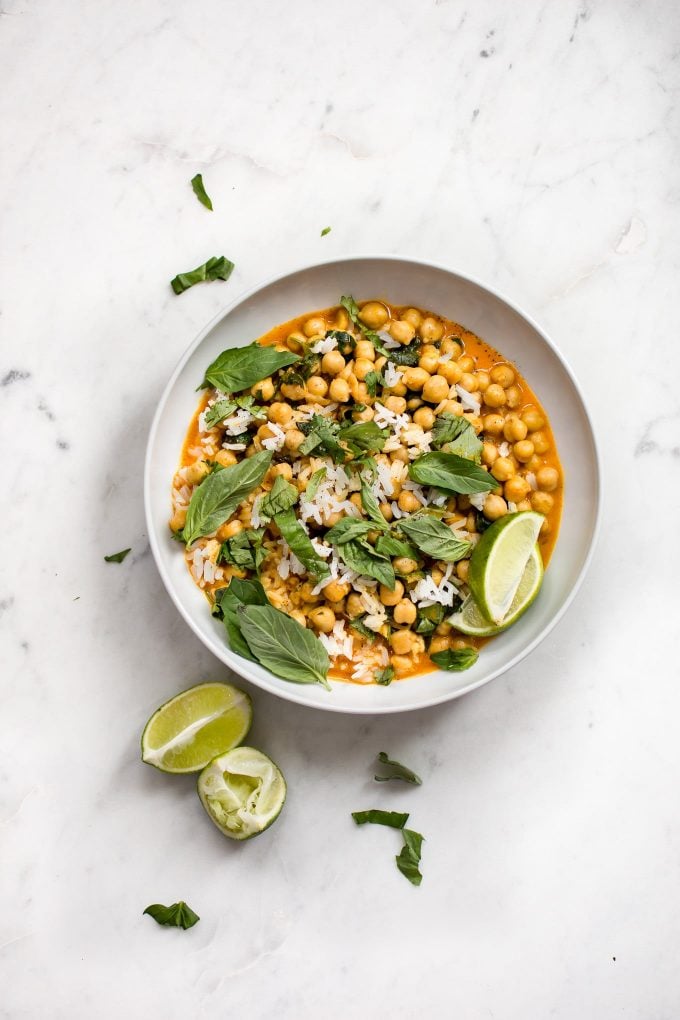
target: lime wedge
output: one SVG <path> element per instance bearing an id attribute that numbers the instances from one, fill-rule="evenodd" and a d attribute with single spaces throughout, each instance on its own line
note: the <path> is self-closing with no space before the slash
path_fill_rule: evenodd
<path id="1" fill-rule="evenodd" d="M 245 738 L 252 722 L 252 706 L 250 697 L 244 692 L 230 685 L 219 683 L 205 683 L 182 692 L 159 708 L 148 721 L 142 735 L 142 760 L 166 773 L 183 773 L 199 771 L 219 754 L 232 749 Z"/>
<path id="2" fill-rule="evenodd" d="M 460 632 L 467 635 L 481 637 L 493 636 L 510 627 L 531 606 L 541 587 L 543 576 L 543 564 L 537 544 L 531 552 L 518 588 L 507 614 L 500 625 L 489 624 L 482 614 L 473 595 L 468 596 L 458 612 L 447 620 Z"/>
<path id="3" fill-rule="evenodd" d="M 544 516 L 531 510 L 504 516 L 491 525 L 483 534 L 471 555 L 468 583 L 482 615 L 488 622 L 496 626 L 503 623 L 517 593 L 526 565 L 537 540 Z"/>
<path id="4" fill-rule="evenodd" d="M 286 783 L 278 767 L 263 753 L 251 747 L 238 747 L 213 760 L 201 773 L 198 779 L 198 792 L 202 803 L 211 819 L 224 835 L 237 840 L 244 840 L 260 834 L 273 823 L 281 812 L 286 796 Z"/>

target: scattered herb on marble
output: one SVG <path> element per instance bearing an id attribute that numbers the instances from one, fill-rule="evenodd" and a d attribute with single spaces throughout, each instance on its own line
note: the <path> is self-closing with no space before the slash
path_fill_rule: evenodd
<path id="1" fill-rule="evenodd" d="M 122 563 L 130 552 L 131 552 L 131 548 L 127 548 L 116 553 L 109 555 L 105 556 L 104 558 L 105 562 Z"/>
<path id="2" fill-rule="evenodd" d="M 415 886 L 419 886 L 422 881 L 422 875 L 419 869 L 423 836 L 416 831 L 404 828 L 402 832 L 404 843 L 400 854 L 396 856 L 396 864 L 401 873 Z"/>
<path id="3" fill-rule="evenodd" d="M 228 280 L 234 268 L 234 263 L 223 256 L 211 258 L 195 269 L 177 275 L 171 281 L 172 290 L 178 295 L 195 285 L 202 282 L 212 282 L 218 280 L 224 281 Z"/>
<path id="4" fill-rule="evenodd" d="M 369 809 L 364 811 L 352 812 L 352 817 L 357 825 L 367 824 L 366 823 L 382 825 L 398 829 L 403 829 L 409 817 L 409 813 L 402 813 L 377 809 Z"/>
<path id="5" fill-rule="evenodd" d="M 180 927 L 185 930 L 194 926 L 201 919 L 183 900 L 168 906 L 157 904 L 150 905 L 143 911 L 143 915 L 147 914 L 153 918 L 159 925 Z"/>
<path id="6" fill-rule="evenodd" d="M 201 204 L 211 211 L 213 211 L 213 207 L 212 202 L 205 189 L 202 177 L 202 174 L 198 173 L 191 179 L 191 183 L 194 193 Z"/>
<path id="7" fill-rule="evenodd" d="M 323 237 L 327 235 L 331 231 L 331 227 L 327 226 L 321 230 L 321 235 L 319 236 Z"/>
<path id="8" fill-rule="evenodd" d="M 410 769 L 398 761 L 390 759 L 385 751 L 381 751 L 378 755 L 378 760 L 389 768 L 391 774 L 385 775 L 374 775 L 374 779 L 379 782 L 384 782 L 392 780 L 401 780 L 408 783 L 416 785 L 422 785 L 422 781 L 418 775 Z"/>

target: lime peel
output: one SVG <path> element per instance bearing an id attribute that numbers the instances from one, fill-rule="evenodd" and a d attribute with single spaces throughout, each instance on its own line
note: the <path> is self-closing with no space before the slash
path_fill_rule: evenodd
<path id="1" fill-rule="evenodd" d="M 492 524 L 483 534 L 471 555 L 468 584 L 484 618 L 494 626 L 501 625 L 508 615 L 522 579 L 525 568 L 537 540 L 544 516 L 530 510 L 504 516 Z"/>
<path id="2" fill-rule="evenodd" d="M 473 595 L 469 595 L 458 611 L 449 618 L 448 622 L 461 633 L 477 637 L 489 637 L 500 633 L 514 624 L 533 603 L 541 588 L 544 570 L 541 555 L 537 545 L 535 545 L 530 555 L 517 591 L 506 616 L 499 625 L 489 624 L 483 615 Z"/>

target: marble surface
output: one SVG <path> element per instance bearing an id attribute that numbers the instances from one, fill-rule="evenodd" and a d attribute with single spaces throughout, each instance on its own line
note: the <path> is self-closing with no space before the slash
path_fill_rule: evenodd
<path id="1" fill-rule="evenodd" d="M 678 610 L 680 431 L 677 277 L 680 258 L 677 172 L 680 18 L 673 0 L 524 3 L 388 0 L 290 4 L 107 0 L 3 0 L 0 16 L 0 389 L 3 473 L 9 495 L 3 506 L 0 810 L 0 1017 L 7 1018 L 169 1017 L 328 1018 L 435 1017 L 669 1020 L 678 1016 L 680 901 Z M 188 684 L 229 676 L 192 636 L 167 598 L 149 553 L 141 495 L 142 456 L 152 413 L 173 365 L 198 330 L 240 291 L 268 275 L 331 255 L 377 250 L 432 258 L 477 275 L 511 295 L 543 323 L 570 360 L 593 407 L 604 456 L 605 522 L 593 567 L 576 602 L 548 640 L 517 669 L 457 703 L 396 718 L 345 718 L 304 710 L 256 691 L 253 740 L 281 763 L 289 782 L 289 802 L 275 829 L 250 845 L 230 845 L 204 818 L 190 779 L 164 777 L 138 761 L 139 730 L 155 707 Z M 398 841 L 388 829 L 355 830 L 348 812 L 375 804 L 405 809 L 425 837 L 422 887 L 411 888 L 392 865 Z M 231 280 L 174 296 L 167 283 L 173 275 L 222 252 L 238 264 Z M 422 789 L 378 789 L 371 779 L 373 755 L 384 748 L 422 772 Z M 203 918 L 190 932 L 161 929 L 140 913 L 149 902 L 186 899 Z M 187 183 L 200 170 L 216 207 L 212 215 L 197 204 Z M 105 564 L 102 556 L 131 544 L 133 551 L 122 566 Z"/>

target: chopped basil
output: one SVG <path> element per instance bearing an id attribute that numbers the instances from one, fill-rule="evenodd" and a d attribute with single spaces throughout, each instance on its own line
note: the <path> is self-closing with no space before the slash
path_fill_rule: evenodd
<path id="1" fill-rule="evenodd" d="M 277 676 L 299 683 L 318 683 L 330 690 L 327 675 L 330 664 L 327 652 L 320 640 L 309 630 L 290 617 L 270 605 L 262 606 L 241 606 L 238 610 L 238 620 L 241 631 L 252 653 L 262 665 Z"/>
<path id="2" fill-rule="evenodd" d="M 466 557 L 472 548 L 471 543 L 456 538 L 452 529 L 436 518 L 422 514 L 417 514 L 411 517 L 399 519 L 399 527 L 423 553 L 437 560 L 453 563 Z"/>
<path id="3" fill-rule="evenodd" d="M 306 502 L 313 502 L 321 482 L 326 478 L 327 470 L 325 466 L 315 471 L 310 478 L 304 491 L 304 498 Z"/>
<path id="4" fill-rule="evenodd" d="M 326 332 L 325 337 L 335 339 L 337 343 L 338 348 L 343 355 L 349 355 L 354 349 L 356 345 L 356 339 L 351 333 L 341 330 L 330 330 Z"/>
<path id="5" fill-rule="evenodd" d="M 399 780 L 416 785 L 422 785 L 422 781 L 418 775 L 410 769 L 399 762 L 389 758 L 386 752 L 382 751 L 378 755 L 378 760 L 391 769 L 391 774 L 385 775 L 374 775 L 375 781 L 381 782 L 385 782 L 393 780 Z"/>
<path id="6" fill-rule="evenodd" d="M 420 833 L 404 828 L 402 832 L 404 844 L 400 853 L 396 858 L 397 867 L 404 876 L 414 885 L 419 886 L 422 880 L 422 875 L 419 869 L 423 837 Z"/>
<path id="7" fill-rule="evenodd" d="M 349 568 L 361 575 L 377 579 L 382 584 L 392 591 L 396 584 L 394 569 L 389 559 L 377 553 L 375 549 L 363 538 L 355 538 L 336 546 L 338 554 Z"/>
<path id="8" fill-rule="evenodd" d="M 278 514 L 288 510 L 298 502 L 298 490 L 281 475 L 277 475 L 271 490 L 260 500 L 258 511 L 260 517 L 266 524 Z"/>
<path id="9" fill-rule="evenodd" d="M 321 232 L 320 236 L 322 237 L 326 236 L 332 229 L 329 225 L 321 230 Z"/>
<path id="10" fill-rule="evenodd" d="M 191 180 L 191 184 L 194 192 L 197 198 L 205 207 L 211 211 L 213 210 L 212 202 L 206 191 L 203 183 L 202 174 L 198 173 Z"/>
<path id="11" fill-rule="evenodd" d="M 315 413 L 309 421 L 300 423 L 300 429 L 306 436 L 305 440 L 299 446 L 299 452 L 303 455 L 308 455 L 313 451 L 317 450 L 328 455 L 336 462 L 343 462 L 347 456 L 347 452 L 338 442 L 339 424 Z"/>
<path id="12" fill-rule="evenodd" d="M 230 416 L 237 408 L 236 402 L 226 398 L 215 401 L 215 404 L 207 409 L 204 416 L 206 429 L 213 428 L 226 418 Z"/>
<path id="13" fill-rule="evenodd" d="M 233 393 L 242 391 L 270 376 L 276 371 L 300 360 L 299 356 L 287 351 L 279 351 L 272 347 L 266 347 L 254 342 L 244 347 L 230 348 L 222 352 L 211 364 L 206 371 L 204 380 L 200 388 L 214 387 L 226 393 Z"/>
<path id="14" fill-rule="evenodd" d="M 189 505 L 183 533 L 184 540 L 188 545 L 197 538 L 211 533 L 221 526 L 231 515 L 236 508 L 260 483 L 269 466 L 272 456 L 271 452 L 263 451 L 234 465 L 212 473 L 206 477 L 193 493 Z"/>
<path id="15" fill-rule="evenodd" d="M 203 282 L 210 282 L 218 280 L 227 281 L 234 268 L 234 263 L 222 256 L 211 258 L 205 263 L 193 270 L 178 274 L 171 282 L 172 290 L 178 295 L 196 284 Z"/>
<path id="16" fill-rule="evenodd" d="M 453 453 L 434 452 L 424 454 L 414 460 L 409 467 L 409 477 L 420 484 L 432 486 L 446 492 L 469 494 L 490 491 L 499 484 L 492 475 L 468 460 Z"/>
<path id="17" fill-rule="evenodd" d="M 363 508 L 369 518 L 377 529 L 383 531 L 389 530 L 389 525 L 381 512 L 376 498 L 372 490 L 363 478 L 361 480 L 361 500 Z"/>
<path id="18" fill-rule="evenodd" d="M 161 904 L 151 904 L 143 911 L 143 915 L 150 915 L 159 925 L 180 927 L 185 930 L 189 929 L 199 921 L 200 917 L 182 900 L 169 906 L 165 906 Z"/>
<path id="19" fill-rule="evenodd" d="M 347 443 L 351 451 L 355 454 L 378 452 L 382 450 L 389 435 L 388 430 L 379 428 L 372 420 L 368 422 L 358 422 L 350 424 L 343 423 L 340 428 L 339 438 Z"/>
<path id="20" fill-rule="evenodd" d="M 351 295 L 341 297 L 340 304 L 347 312 L 352 322 L 356 328 L 360 330 L 364 337 L 374 345 L 378 353 L 389 356 L 389 350 L 385 348 L 381 339 L 377 333 L 366 326 L 360 319 L 360 311 L 358 306 Z"/>
<path id="21" fill-rule="evenodd" d="M 295 515 L 294 510 L 290 508 L 275 515 L 274 520 L 279 529 L 282 536 L 293 553 L 309 573 L 318 581 L 329 577 L 330 570 L 325 560 L 316 551 L 302 525 Z"/>
<path id="22" fill-rule="evenodd" d="M 409 813 L 402 813 L 377 809 L 369 809 L 364 811 L 352 812 L 352 817 L 357 825 L 361 825 L 367 823 L 378 824 L 398 829 L 403 829 L 409 817 Z"/>
<path id="23" fill-rule="evenodd" d="M 325 539 L 326 543 L 337 545 L 341 545 L 357 538 L 364 538 L 367 534 L 375 529 L 375 525 L 361 518 L 349 517 L 344 517 L 335 525 L 326 532 Z"/>
<path id="24" fill-rule="evenodd" d="M 433 662 L 441 668 L 448 671 L 463 671 L 468 669 L 476 663 L 478 658 L 478 651 L 474 648 L 467 648 L 458 650 L 446 650 L 439 652 L 432 653 L 430 657 Z"/>
<path id="25" fill-rule="evenodd" d="M 367 640 L 374 641 L 376 637 L 376 633 L 366 626 L 363 622 L 363 617 L 359 616 L 349 621 L 349 626 Z"/>
<path id="26" fill-rule="evenodd" d="M 215 605 L 213 609 L 213 615 L 222 616 L 226 630 L 229 644 L 232 650 L 237 654 L 252 661 L 257 661 L 241 632 L 238 611 L 240 606 L 268 606 L 269 602 L 263 587 L 259 581 L 233 577 L 228 587 L 218 590 L 215 594 Z"/>
<path id="27" fill-rule="evenodd" d="M 483 445 L 469 421 L 462 416 L 456 416 L 446 412 L 436 417 L 432 431 L 432 448 L 437 449 L 444 448 L 444 452 L 455 454 L 480 464 Z"/>
<path id="28" fill-rule="evenodd" d="M 417 619 L 416 632 L 420 634 L 429 635 L 433 633 L 437 626 L 443 622 L 445 613 L 444 606 L 436 602 L 435 604 L 418 609 Z"/>
<path id="29" fill-rule="evenodd" d="M 259 569 L 266 556 L 266 551 L 263 547 L 264 528 L 260 529 L 244 530 L 222 544 L 218 562 L 226 562 L 244 570 L 253 570 L 259 573 Z"/>
<path id="30" fill-rule="evenodd" d="M 399 366 L 408 367 L 417 366 L 421 356 L 421 344 L 414 340 L 408 345 L 392 349 L 385 348 L 384 353 L 390 361 Z"/>
<path id="31" fill-rule="evenodd" d="M 294 366 L 284 373 L 281 379 L 281 384 L 292 384 L 303 385 L 310 377 L 318 372 L 320 368 L 321 360 L 320 355 L 306 348 L 303 355 L 300 359 Z"/>
<path id="32" fill-rule="evenodd" d="M 417 561 L 419 557 L 417 549 L 411 544 L 396 538 L 391 535 L 381 535 L 377 540 L 375 548 L 378 553 L 392 557 L 405 557 Z"/>
<path id="33" fill-rule="evenodd" d="M 364 380 L 368 392 L 371 397 L 376 397 L 378 386 L 386 387 L 386 382 L 383 376 L 380 372 L 370 371 L 366 376 Z"/>
<path id="34" fill-rule="evenodd" d="M 387 686 L 391 683 L 395 676 L 395 668 L 391 665 L 389 665 L 383 669 L 378 671 L 375 675 L 376 684 Z"/>
<path id="35" fill-rule="evenodd" d="M 132 548 L 129 548 L 110 555 L 106 555 L 103 559 L 107 562 L 122 563 L 130 552 Z"/>

